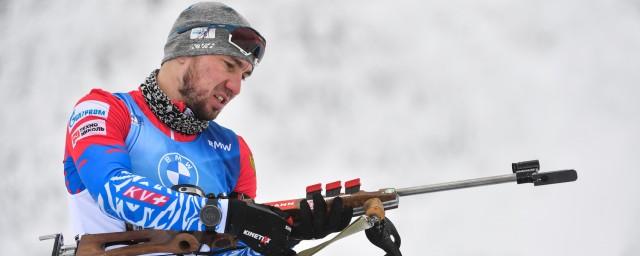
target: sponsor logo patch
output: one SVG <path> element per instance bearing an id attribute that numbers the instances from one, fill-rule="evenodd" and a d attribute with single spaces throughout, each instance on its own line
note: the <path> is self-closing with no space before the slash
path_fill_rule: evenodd
<path id="1" fill-rule="evenodd" d="M 86 137 L 97 135 L 106 135 L 106 125 L 105 120 L 99 119 L 95 119 L 97 120 L 92 120 L 82 123 L 79 127 L 75 129 L 71 135 L 72 141 L 72 147 L 75 147 L 78 141 Z"/>
<path id="2" fill-rule="evenodd" d="M 199 174 L 196 166 L 190 159 L 178 153 L 168 153 L 161 157 L 157 169 L 159 178 L 163 186 L 168 187 L 179 184 L 189 184 L 198 185 L 199 179 Z"/>
<path id="3" fill-rule="evenodd" d="M 222 149 L 226 151 L 231 151 L 231 143 L 227 144 L 220 143 L 222 142 L 208 140 L 208 145 L 213 148 L 216 149 Z"/>
<path id="4" fill-rule="evenodd" d="M 191 39 L 198 39 L 215 38 L 215 28 L 202 27 L 199 27 L 191 29 L 190 38 Z"/>
<path id="5" fill-rule="evenodd" d="M 148 203 L 154 205 L 158 206 L 162 206 L 169 200 L 168 196 L 163 195 L 156 192 L 154 192 L 135 186 L 131 186 L 124 192 L 124 196 L 140 201 Z"/>
<path id="6" fill-rule="evenodd" d="M 260 244 L 266 245 L 269 244 L 270 240 L 271 240 L 269 237 L 258 234 L 248 230 L 244 230 L 243 233 L 244 235 L 252 238 L 258 240 Z"/>
<path id="7" fill-rule="evenodd" d="M 70 133 L 75 125 L 85 118 L 92 116 L 99 117 L 104 119 L 108 118 L 109 104 L 100 101 L 90 100 L 89 101 L 85 101 L 78 104 L 74 109 L 69 121 L 68 129 Z"/>

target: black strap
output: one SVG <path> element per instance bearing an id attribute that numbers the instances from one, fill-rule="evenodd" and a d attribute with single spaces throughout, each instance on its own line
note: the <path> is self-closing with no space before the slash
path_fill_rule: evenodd
<path id="1" fill-rule="evenodd" d="M 401 243 L 401 239 L 398 232 L 393 224 L 388 217 L 383 220 L 379 222 L 374 226 L 366 230 L 365 232 L 368 239 L 371 243 L 382 249 L 387 253 L 386 256 L 400 256 L 402 255 L 399 249 Z"/>
<path id="2" fill-rule="evenodd" d="M 209 206 L 211 205 L 217 207 L 218 205 L 218 201 L 215 194 L 211 193 L 210 193 L 206 195 L 207 199 L 205 206 Z M 215 232 L 215 227 L 211 226 L 212 227 L 206 226 L 205 225 L 207 233 L 208 232 Z"/>

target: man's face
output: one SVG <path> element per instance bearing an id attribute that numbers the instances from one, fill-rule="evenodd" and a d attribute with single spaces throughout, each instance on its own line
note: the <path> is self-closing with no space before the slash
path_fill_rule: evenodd
<path id="1" fill-rule="evenodd" d="M 240 93 L 242 80 L 250 75 L 252 71 L 252 66 L 247 62 L 238 58 L 221 55 L 204 55 L 192 57 L 190 61 L 187 70 L 182 79 L 183 83 L 179 91 L 185 104 L 190 108 L 198 119 L 205 120 L 212 120 L 216 118 L 220 112 L 234 97 Z"/>

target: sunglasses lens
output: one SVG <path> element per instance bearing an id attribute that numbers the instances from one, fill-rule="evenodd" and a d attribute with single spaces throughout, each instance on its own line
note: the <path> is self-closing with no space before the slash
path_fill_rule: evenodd
<path id="1" fill-rule="evenodd" d="M 231 42 L 239 47 L 248 53 L 252 53 L 257 59 L 261 60 L 266 46 L 266 42 L 257 32 L 250 28 L 240 27 L 235 29 L 232 33 Z"/>

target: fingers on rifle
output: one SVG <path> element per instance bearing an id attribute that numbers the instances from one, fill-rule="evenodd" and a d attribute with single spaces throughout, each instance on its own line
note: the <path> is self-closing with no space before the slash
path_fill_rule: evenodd
<path id="1" fill-rule="evenodd" d="M 318 194 L 314 194 L 313 197 L 314 208 L 313 211 L 313 225 L 315 230 L 316 238 L 321 238 L 327 235 L 330 231 L 326 229 L 326 225 L 325 221 L 326 219 L 327 209 L 326 203 L 322 195 Z"/>
<path id="2" fill-rule="evenodd" d="M 345 207 L 347 208 L 343 208 L 343 210 L 341 214 L 341 222 L 338 227 L 338 231 L 340 231 L 346 228 L 350 223 L 353 216 L 353 208 L 351 207 Z"/>
<path id="3" fill-rule="evenodd" d="M 344 202 L 342 198 L 338 197 L 334 198 L 331 204 L 330 211 L 327 211 L 327 205 L 323 196 L 319 194 L 314 194 L 312 198 L 313 204 L 313 211 L 306 200 L 302 200 L 300 203 L 300 210 L 295 229 L 292 235 L 305 239 L 316 238 L 322 238 L 331 233 L 341 231 L 349 225 L 353 214 L 353 208 L 349 207 L 344 207 Z"/>
<path id="4" fill-rule="evenodd" d="M 335 197 L 332 202 L 331 207 L 329 214 L 329 222 L 327 228 L 328 232 L 336 232 L 341 230 L 339 228 L 342 223 L 343 203 L 342 198 L 338 197 Z"/>
<path id="5" fill-rule="evenodd" d="M 298 220 L 299 222 L 298 228 L 294 230 L 299 231 L 299 235 L 303 238 L 308 238 L 308 236 L 310 236 L 313 229 L 313 215 L 309 205 L 307 201 L 303 199 L 300 203 L 300 211 Z"/>

